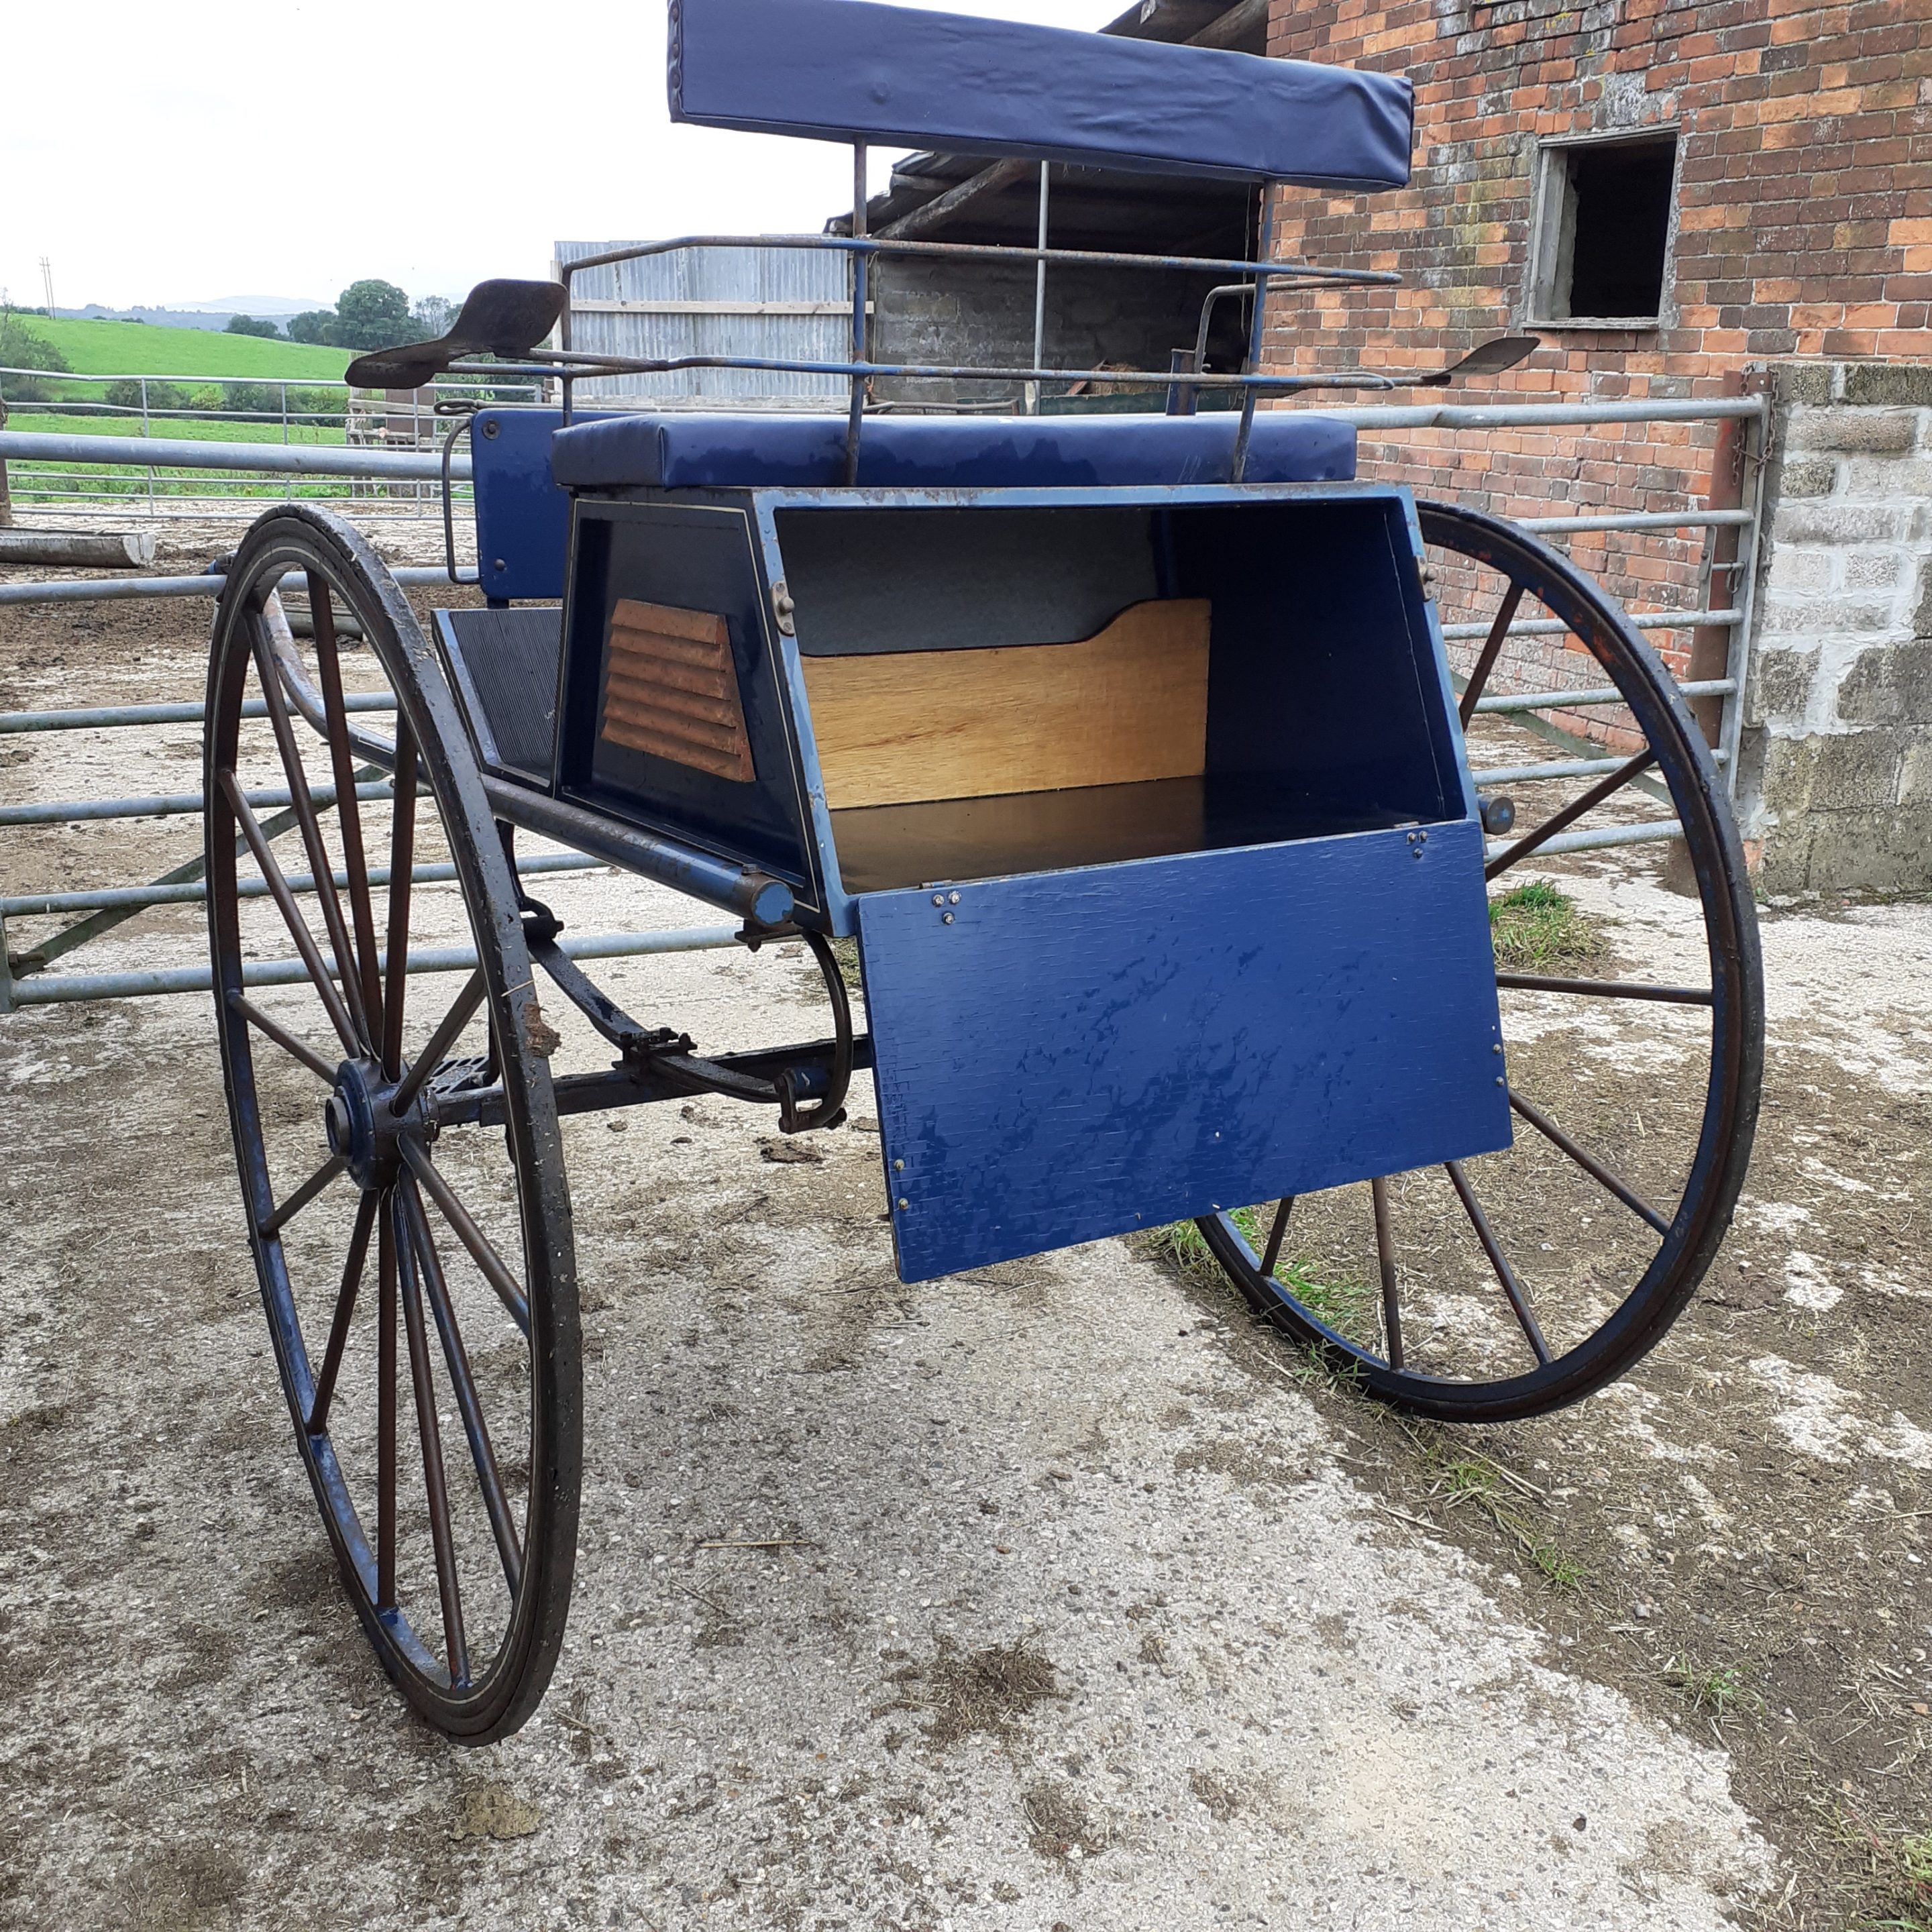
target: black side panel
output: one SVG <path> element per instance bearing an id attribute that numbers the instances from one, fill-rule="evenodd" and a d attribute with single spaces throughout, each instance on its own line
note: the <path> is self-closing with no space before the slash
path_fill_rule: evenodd
<path id="1" fill-rule="evenodd" d="M 1157 579 L 1149 508 L 1070 508 L 780 510 L 776 520 L 801 653 L 809 657 L 1076 641 L 1094 636 L 1130 605 L 1164 595 Z"/>
<path id="2" fill-rule="evenodd" d="M 558 793 L 564 799 L 774 873 L 811 901 L 812 847 L 790 722 L 766 628 L 769 615 L 745 509 L 671 502 L 614 502 L 580 495 L 577 500 Z M 623 745 L 600 735 L 599 715 L 614 608 L 626 598 L 725 618 L 754 776 L 742 782 Z"/>
<path id="3" fill-rule="evenodd" d="M 502 775 L 524 778 L 548 789 L 553 764 L 562 613 L 554 607 L 452 610 L 436 613 L 442 644 L 484 766 Z"/>

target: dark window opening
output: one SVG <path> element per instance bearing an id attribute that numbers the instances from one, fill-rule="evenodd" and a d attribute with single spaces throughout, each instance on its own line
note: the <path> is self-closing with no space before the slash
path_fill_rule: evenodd
<path id="1" fill-rule="evenodd" d="M 1558 146 L 1545 150 L 1544 212 L 1539 240 L 1536 292 L 1538 316 L 1552 321 L 1657 318 L 1662 307 L 1676 154 L 1675 135 L 1660 138 Z"/>

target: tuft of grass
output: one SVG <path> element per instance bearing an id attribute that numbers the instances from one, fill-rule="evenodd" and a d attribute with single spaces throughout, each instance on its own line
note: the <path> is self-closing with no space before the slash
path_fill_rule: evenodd
<path id="1" fill-rule="evenodd" d="M 1586 1574 L 1580 1564 L 1549 1539 L 1538 1539 L 1528 1550 L 1529 1558 L 1553 1588 L 1566 1591 L 1580 1590 Z"/>
<path id="2" fill-rule="evenodd" d="M 846 988 L 851 994 L 862 994 L 863 988 L 857 940 L 854 937 L 833 938 L 830 943 Z"/>
<path id="3" fill-rule="evenodd" d="M 1492 945 L 1499 969 L 1561 972 L 1600 964 L 1609 950 L 1600 928 L 1569 896 L 1548 881 L 1531 880 L 1489 901 Z"/>
<path id="4" fill-rule="evenodd" d="M 1707 1666 L 1679 1652 L 1665 1665 L 1663 1673 L 1666 1682 L 1687 1695 L 1694 1711 L 1707 1714 L 1718 1724 L 1734 1711 L 1761 1712 L 1763 1701 L 1748 1686 L 1742 1667 L 1736 1666 Z"/>
<path id="5" fill-rule="evenodd" d="M 1871 1887 L 1870 1896 L 1884 1917 L 1861 1916 L 1856 1922 L 1864 1932 L 1932 1932 L 1932 1832 L 1882 1832 L 1847 1804 L 1835 1809 L 1834 1826 L 1840 1842 L 1864 1855 Z"/>
<path id="6" fill-rule="evenodd" d="M 1374 1338 L 1379 1291 L 1363 1279 L 1336 1273 L 1306 1253 L 1278 1258 L 1274 1276 L 1278 1283 L 1315 1317 L 1341 1335 Z M 1194 1222 L 1182 1222 L 1150 1231 L 1141 1238 L 1142 1247 L 1190 1280 L 1209 1286 L 1223 1284 L 1226 1277 Z M 1258 1253 L 1264 1247 L 1274 1209 L 1273 1203 L 1237 1209 L 1230 1216 L 1244 1239 Z"/>
<path id="7" fill-rule="evenodd" d="M 1472 1504 L 1516 1545 L 1522 1556 L 1556 1590 L 1580 1591 L 1587 1579 L 1584 1567 L 1533 1518 L 1519 1492 L 1529 1492 L 1522 1480 L 1490 1459 L 1469 1449 L 1451 1447 L 1445 1439 L 1426 1429 L 1406 1424 L 1404 1431 L 1416 1449 L 1433 1496 L 1442 1498 L 1449 1508 Z"/>

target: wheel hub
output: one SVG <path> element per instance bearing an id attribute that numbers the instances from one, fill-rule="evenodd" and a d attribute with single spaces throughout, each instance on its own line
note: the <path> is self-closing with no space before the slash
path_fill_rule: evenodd
<path id="1" fill-rule="evenodd" d="M 364 1192 L 386 1186 L 393 1180 L 400 1165 L 400 1142 L 404 1134 L 422 1126 L 416 1104 L 399 1116 L 392 1112 L 390 1103 L 398 1083 L 385 1079 L 379 1064 L 368 1058 L 343 1061 L 338 1070 L 336 1085 L 323 1108 L 324 1131 L 330 1151 L 346 1162 L 350 1178 Z"/>

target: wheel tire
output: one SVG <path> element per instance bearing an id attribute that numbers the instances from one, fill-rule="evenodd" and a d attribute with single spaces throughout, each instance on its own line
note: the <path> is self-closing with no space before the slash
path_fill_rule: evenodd
<path id="1" fill-rule="evenodd" d="M 415 1708 L 450 1738 L 481 1744 L 516 1730 L 542 1700 L 563 1638 L 574 1568 L 581 1462 L 581 1370 L 569 1203 L 550 1076 L 530 1035 L 537 1011 L 514 884 L 452 698 L 431 647 L 394 579 L 356 530 L 323 509 L 290 505 L 262 517 L 230 562 L 214 625 L 206 715 L 206 869 L 214 997 L 230 1112 L 255 1264 L 298 1444 L 351 1600 L 383 1668 Z M 244 792 L 244 700 L 267 698 L 279 772 L 313 886 L 339 868 L 348 887 L 317 891 L 323 933 L 290 900 L 283 943 L 308 928 L 306 996 L 265 994 L 263 974 L 247 970 L 262 884 L 238 860 L 238 840 L 260 872 L 278 826 L 259 821 Z M 410 1074 L 406 988 L 434 982 L 400 973 L 436 917 L 454 922 L 448 892 L 409 884 L 419 854 L 439 842 L 447 855 L 475 963 L 465 993 L 480 992 L 480 1016 L 456 1027 L 401 1115 L 390 1105 Z M 318 622 L 312 655 L 326 740 L 289 706 L 267 604 L 287 572 L 305 574 Z M 384 948 L 365 850 L 363 802 L 352 795 L 331 818 L 312 796 L 320 784 L 400 764 L 417 776 L 392 806 Z M 375 693 L 394 698 L 395 738 L 365 710 L 346 709 L 333 632 L 340 614 L 360 627 Z M 494 1080 L 503 1135 L 438 1133 L 438 1082 Z M 294 1215 L 274 1171 L 301 1172 L 319 1158 L 339 1171 Z M 438 1186 L 454 1201 L 523 1304 L 520 1361 L 516 1306 L 453 1219 Z M 446 1167 L 476 1168 L 494 1198 L 466 1208 Z M 475 1648 L 478 1540 L 489 1601 L 488 1651 Z M 346 951 L 357 966 L 332 994 L 314 961 Z M 483 1036 L 481 1062 L 450 1059 L 465 1028 Z M 453 1455 L 445 1456 L 438 1405 L 460 1417 Z M 416 1428 L 404 1426 L 399 1382 L 412 1393 Z M 361 1292 L 373 1258 L 376 1293 Z M 263 764 L 259 736 L 245 760 Z"/>
<path id="2" fill-rule="evenodd" d="M 1381 1348 L 1342 1333 L 1280 1278 L 1232 1214 L 1216 1214 L 1196 1224 L 1210 1252 L 1255 1311 L 1300 1343 L 1313 1347 L 1370 1394 L 1411 1412 L 1447 1421 L 1499 1422 L 1544 1413 L 1576 1402 L 1627 1372 L 1660 1341 L 1694 1294 L 1720 1245 L 1747 1173 L 1757 1112 L 1762 1060 L 1763 994 L 1754 906 L 1738 832 L 1711 753 L 1661 660 L 1620 610 L 1564 557 L 1523 530 L 1491 517 L 1450 505 L 1420 502 L 1417 509 L 1425 543 L 1502 577 L 1563 622 L 1613 682 L 1652 752 L 1682 830 L 1702 912 L 1711 974 L 1712 1042 L 1702 1114 L 1685 1185 L 1651 1259 L 1598 1326 L 1524 1372 L 1456 1376 L 1432 1374 L 1394 1360 L 1384 1316 Z M 1384 1300 L 1394 1292 L 1384 1177 L 1373 1190 Z M 1451 1173 L 1459 1196 L 1468 1181 Z M 1486 677 L 1494 652 L 1474 675 Z"/>

